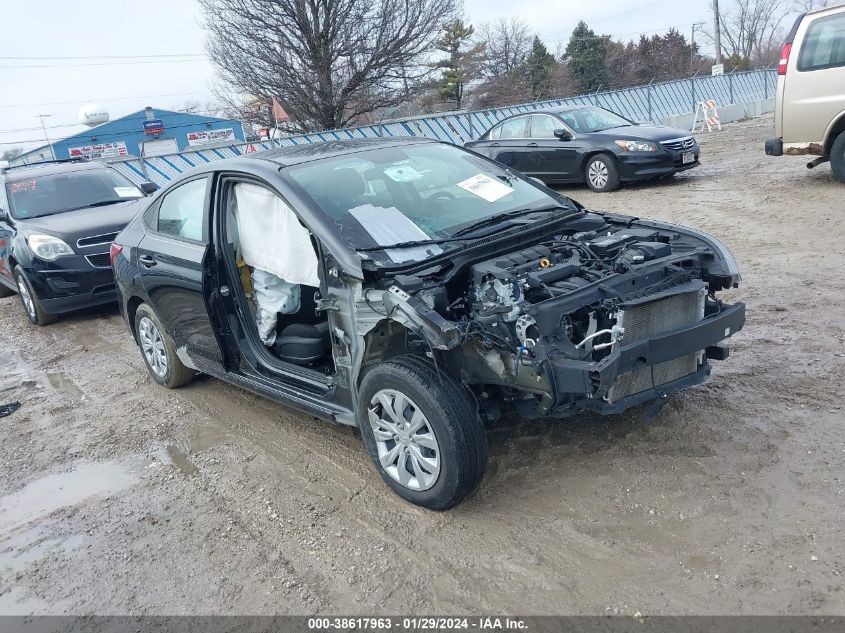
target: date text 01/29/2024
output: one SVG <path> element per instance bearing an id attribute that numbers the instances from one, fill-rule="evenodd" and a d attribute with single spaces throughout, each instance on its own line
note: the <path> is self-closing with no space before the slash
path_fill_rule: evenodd
<path id="1" fill-rule="evenodd" d="M 336 617 L 332 618 L 316 617 L 308 619 L 308 629 L 314 631 L 345 631 L 388 630 L 411 631 L 478 630 L 484 631 L 503 630 L 527 630 L 527 623 L 519 618 L 499 617 L 478 617 L 474 618 L 460 617 L 422 617 Z"/>

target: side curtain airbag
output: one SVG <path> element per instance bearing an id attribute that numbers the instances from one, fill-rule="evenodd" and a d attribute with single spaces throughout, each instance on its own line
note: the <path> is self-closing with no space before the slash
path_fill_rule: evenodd
<path id="1" fill-rule="evenodd" d="M 301 223 L 292 210 L 279 197 L 264 187 L 248 183 L 237 183 L 234 187 L 237 204 L 237 223 L 242 257 L 249 266 L 271 273 L 288 283 L 319 287 L 318 260 L 309 232 Z"/>

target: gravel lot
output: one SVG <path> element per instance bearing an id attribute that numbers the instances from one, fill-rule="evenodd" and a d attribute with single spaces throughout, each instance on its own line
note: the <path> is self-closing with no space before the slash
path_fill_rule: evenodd
<path id="1" fill-rule="evenodd" d="M 589 206 L 687 224 L 713 233 L 733 248 L 744 270 L 743 286 L 727 294 L 748 304 L 748 324 L 733 340 L 732 358 L 717 366 L 709 382 L 676 395 L 650 425 L 643 422 L 641 408 L 615 419 L 586 415 L 560 422 L 504 421 L 488 432 L 492 458 L 480 489 L 452 512 L 434 513 L 411 506 L 388 491 L 371 467 L 355 429 L 331 426 L 207 377 L 175 392 L 154 385 L 116 309 L 75 315 L 43 329 L 26 325 L 16 297 L 0 300 L 0 403 L 20 400 L 21 409 L 0 421 L 0 613 L 149 614 L 313 613 L 726 614 L 845 614 L 845 438 L 843 402 L 845 387 L 845 191 L 825 165 L 808 172 L 799 159 L 765 157 L 762 148 L 773 122 L 765 118 L 727 125 L 722 132 L 701 135 L 704 165 L 665 184 L 596 195 L 580 187 L 566 192 Z"/>

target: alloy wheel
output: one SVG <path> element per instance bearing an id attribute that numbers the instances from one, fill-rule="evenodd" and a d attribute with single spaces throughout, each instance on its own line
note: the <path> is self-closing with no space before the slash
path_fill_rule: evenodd
<path id="1" fill-rule="evenodd" d="M 167 374 L 168 366 L 165 346 L 161 335 L 154 322 L 149 317 L 145 316 L 140 319 L 138 326 L 138 330 L 140 346 L 148 365 L 153 373 L 160 378 L 164 378 Z"/>
<path id="2" fill-rule="evenodd" d="M 373 395 L 368 410 L 369 423 L 376 443 L 380 463 L 387 474 L 403 486 L 412 490 L 421 491 L 429 489 L 436 484 L 440 471 L 440 448 L 433 430 L 426 417 L 417 405 L 403 393 L 392 389 L 382 389 Z"/>
<path id="3" fill-rule="evenodd" d="M 588 169 L 588 179 L 593 186 L 598 189 L 604 188 L 607 184 L 609 176 L 607 166 L 601 160 L 596 160 L 591 162 Z"/>
<path id="4" fill-rule="evenodd" d="M 25 281 L 19 273 L 17 281 L 18 290 L 20 298 L 26 312 L 31 319 L 35 320 L 37 317 L 34 300 Z"/>

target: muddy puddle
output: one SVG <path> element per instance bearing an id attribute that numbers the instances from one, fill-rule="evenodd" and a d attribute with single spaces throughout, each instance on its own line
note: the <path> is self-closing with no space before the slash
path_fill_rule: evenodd
<path id="1" fill-rule="evenodd" d="M 191 461 L 191 456 L 226 442 L 236 437 L 230 425 L 224 421 L 207 419 L 187 429 L 181 437 L 177 437 L 175 442 L 164 447 L 158 451 L 158 459 L 164 464 L 173 466 L 188 476 L 198 472 L 198 467 Z"/>
<path id="2" fill-rule="evenodd" d="M 45 378 L 50 387 L 59 392 L 63 393 L 73 400 L 82 400 L 84 397 L 84 393 L 65 372 L 46 372 Z"/>
<path id="3" fill-rule="evenodd" d="M 41 519 L 62 508 L 74 506 L 90 498 L 107 496 L 118 492 L 126 488 L 136 481 L 137 477 L 127 465 L 119 462 L 81 462 L 71 471 L 48 475 L 32 482 L 20 490 L 0 498 L 0 539 L 10 532 Z"/>
<path id="4" fill-rule="evenodd" d="M 58 537 L 52 535 L 53 521 L 48 517 L 58 510 L 79 505 L 94 498 L 101 498 L 118 493 L 133 484 L 137 478 L 126 465 L 115 462 L 96 463 L 82 462 L 71 471 L 48 475 L 29 484 L 16 492 L 0 498 L 0 571 L 19 571 L 56 551 L 70 552 L 82 544 L 84 537 L 80 534 Z"/>
<path id="5" fill-rule="evenodd" d="M 38 387 L 48 388 L 65 396 L 74 401 L 81 401 L 85 399 L 85 394 L 68 373 L 63 371 L 56 371 L 40 372 L 21 350 L 5 350 L 0 360 L 0 372 L 7 378 L 16 378 L 18 383 L 27 388 Z M 5 389 L 10 390 L 15 389 L 15 384 L 13 383 Z M 29 379 L 33 382 L 23 382 Z"/>

